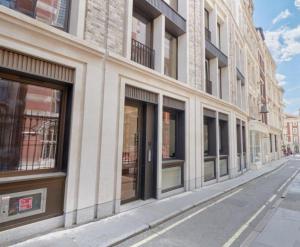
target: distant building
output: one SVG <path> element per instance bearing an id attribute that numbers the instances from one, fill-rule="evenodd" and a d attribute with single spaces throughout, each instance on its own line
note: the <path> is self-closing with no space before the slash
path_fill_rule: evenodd
<path id="1" fill-rule="evenodd" d="M 287 112 L 284 116 L 284 120 L 283 137 L 283 149 L 287 151 L 288 153 L 292 152 L 293 153 L 299 153 L 300 149 L 300 113 L 297 115 L 287 114 Z"/>

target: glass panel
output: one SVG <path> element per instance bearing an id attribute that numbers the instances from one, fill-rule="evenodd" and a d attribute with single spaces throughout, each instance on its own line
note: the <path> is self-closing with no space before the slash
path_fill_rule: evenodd
<path id="1" fill-rule="evenodd" d="M 204 124 L 204 154 L 207 155 L 208 155 L 209 151 L 209 141 L 208 137 L 209 139 L 208 125 L 208 121 L 205 121 Z"/>
<path id="2" fill-rule="evenodd" d="M 66 20 L 68 5 L 68 0 L 37 0 L 36 7 L 36 19 L 37 19 L 48 24 L 56 27 L 63 28 L 66 26 Z"/>
<path id="3" fill-rule="evenodd" d="M 172 9 L 176 10 L 177 12 L 178 8 L 178 0 L 164 0 L 168 5 L 172 7 Z"/>
<path id="4" fill-rule="evenodd" d="M 133 39 L 141 43 L 150 47 L 151 39 L 151 23 L 143 20 L 140 18 L 137 17 L 140 15 L 136 14 L 134 15 L 132 19 L 132 39 Z"/>
<path id="5" fill-rule="evenodd" d="M 163 148 L 162 152 L 163 154 L 163 159 L 167 159 L 176 158 L 176 113 L 174 112 L 164 111 L 163 116 Z"/>
<path id="6" fill-rule="evenodd" d="M 219 162 L 220 168 L 220 175 L 221 177 L 224 176 L 228 175 L 228 162 L 227 158 L 222 158 L 222 160 L 221 158 Z"/>
<path id="7" fill-rule="evenodd" d="M 209 11 L 205 9 L 205 28 L 208 29 L 209 29 Z"/>
<path id="8" fill-rule="evenodd" d="M 177 38 L 168 33 L 165 33 L 165 60 L 164 69 L 165 75 L 167 75 L 176 79 L 177 77 Z"/>
<path id="9" fill-rule="evenodd" d="M 216 178 L 215 169 L 215 160 L 209 160 L 204 162 L 204 180 L 207 181 L 208 181 L 212 180 Z"/>
<path id="10" fill-rule="evenodd" d="M 182 170 L 181 166 L 177 166 L 175 167 L 163 168 L 162 171 L 162 190 L 164 190 L 182 186 Z"/>
<path id="11" fill-rule="evenodd" d="M 125 201 L 137 198 L 137 181 L 138 173 L 139 139 L 138 121 L 139 113 L 139 108 L 135 106 L 125 105 L 124 128 L 123 144 L 122 163 L 122 183 L 121 200 Z"/>
<path id="12" fill-rule="evenodd" d="M 62 93 L 58 90 L 20 83 L 1 79 L 0 82 L 0 171 L 7 171 L 14 170 L 23 171 L 55 168 L 56 164 L 57 140 L 59 129 L 60 106 Z"/>
<path id="13" fill-rule="evenodd" d="M 60 28 L 64 29 L 66 26 L 66 19 L 69 6 L 68 4 L 68 0 L 0 0 L 0 4 L 20 12 L 27 15 L 35 18 L 50 25 Z"/>

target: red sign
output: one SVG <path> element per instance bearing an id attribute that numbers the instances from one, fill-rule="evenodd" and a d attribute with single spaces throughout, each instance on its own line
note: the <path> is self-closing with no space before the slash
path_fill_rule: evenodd
<path id="1" fill-rule="evenodd" d="M 32 204 L 33 198 L 31 197 L 27 197 L 29 198 L 20 198 L 19 201 L 19 211 L 23 211 L 27 210 L 32 209 Z"/>

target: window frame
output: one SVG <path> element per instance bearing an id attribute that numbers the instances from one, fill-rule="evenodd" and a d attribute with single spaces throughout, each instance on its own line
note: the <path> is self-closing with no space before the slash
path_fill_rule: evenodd
<path id="1" fill-rule="evenodd" d="M 178 37 L 175 36 L 166 30 L 165 31 L 165 39 L 168 39 L 170 41 L 167 37 L 167 36 L 171 37 L 170 36 L 175 39 L 176 39 L 176 64 L 175 73 L 175 77 L 174 77 L 171 75 L 166 74 L 165 65 L 166 54 L 165 51 L 165 46 L 164 49 L 164 75 L 168 76 L 169 77 L 173 78 L 177 80 L 178 78 Z"/>
<path id="2" fill-rule="evenodd" d="M 70 97 L 72 93 L 71 92 L 71 86 L 66 83 L 43 77 L 32 75 L 26 73 L 14 71 L 9 70 L 0 68 L 0 78 L 13 81 L 18 83 L 59 90 L 62 93 L 60 105 L 60 112 L 58 129 L 57 138 L 57 153 L 55 159 L 55 167 L 47 169 L 22 171 L 16 170 L 0 171 L 0 177 L 11 177 L 28 175 L 32 175 L 55 172 L 63 172 L 67 170 L 67 158 L 69 150 L 69 128 L 66 127 L 70 125 L 70 119 L 67 119 L 66 115 L 70 115 L 71 107 L 71 101 Z"/>
<path id="3" fill-rule="evenodd" d="M 71 8 L 72 0 L 66 0 L 66 12 L 64 20 L 64 26 L 62 27 L 57 26 L 49 24 L 50 23 L 44 22 L 36 18 L 36 12 L 37 0 L 35 2 L 34 11 L 35 12 L 31 14 L 33 15 L 30 15 L 18 10 L 15 8 L 11 8 L 1 4 L 0 5 L 15 11 L 31 18 L 35 19 L 35 20 L 43 23 L 50 26 L 66 32 L 69 32 L 70 16 L 70 12 Z"/>
<path id="4" fill-rule="evenodd" d="M 179 148 L 179 145 L 181 137 L 182 135 L 184 138 L 184 126 L 181 122 L 181 118 L 183 117 L 184 119 L 184 115 L 182 116 L 180 115 L 185 113 L 184 112 L 179 110 L 164 106 L 163 109 L 163 114 L 166 112 L 168 112 L 176 115 L 175 120 L 175 156 L 173 157 L 166 158 L 162 157 L 162 161 L 183 160 L 185 158 L 183 154 L 184 152 L 184 148 Z M 163 129 L 164 127 L 164 119 L 163 121 Z"/>

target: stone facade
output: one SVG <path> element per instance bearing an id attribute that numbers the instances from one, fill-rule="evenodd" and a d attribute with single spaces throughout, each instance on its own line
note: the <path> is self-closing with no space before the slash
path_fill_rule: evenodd
<path id="1" fill-rule="evenodd" d="M 68 227 L 111 216 L 131 207 L 121 203 L 123 158 L 128 154 L 123 154 L 123 140 L 126 91 L 127 86 L 137 88 L 146 97 L 148 92 L 155 96 L 155 129 L 156 147 L 151 150 L 156 164 L 155 177 L 155 199 L 159 200 L 186 191 L 197 189 L 238 176 L 252 168 L 258 156 L 266 158 L 260 160 L 261 164 L 281 157 L 281 150 L 269 152 L 269 135 L 281 147 L 282 106 L 282 91 L 275 78 L 276 65 L 267 49 L 260 32 L 255 29 L 252 19 L 253 3 L 249 0 L 178 0 L 178 12 L 169 8 L 159 15 L 145 16 L 152 24 L 152 44 L 151 51 L 155 51 L 155 64 L 150 66 L 143 60 L 131 61 L 133 3 L 140 3 L 145 0 L 71 0 L 69 34 L 6 7 L 0 5 L 0 43 L 5 49 L 27 54 L 50 62 L 64 65 L 74 70 L 74 82 L 67 84 L 72 90 L 70 105 L 71 112 L 66 123 L 70 131 L 70 145 L 64 147 L 69 155 L 63 162 L 67 169 L 60 171 L 58 175 L 66 177 L 63 208 L 62 214 L 52 219 L 34 223 L 34 232 L 26 225 L 0 232 L 0 244 L 18 240 L 43 231 L 38 225 L 46 225 L 48 230 L 58 227 Z M 180 169 L 182 184 L 167 191 L 163 189 L 165 160 L 163 160 L 163 111 L 171 105 L 166 105 L 165 98 L 177 103 L 178 113 L 181 117 L 183 152 Z M 177 40 L 177 77 L 172 78 L 165 74 L 166 28 L 173 17 L 179 22 L 170 28 Z M 207 182 L 205 166 L 206 158 L 205 122 L 207 115 L 213 116 L 215 157 L 213 165 L 216 171 L 213 178 Z M 205 7 L 210 11 L 211 44 L 221 58 L 211 57 L 211 69 L 212 93 L 207 92 L 205 62 L 207 52 L 204 23 Z M 261 122 L 261 92 L 260 88 L 261 66 L 258 56 L 258 49 L 263 58 L 265 75 L 268 116 L 269 120 L 266 124 Z M 227 122 L 227 168 L 227 174 L 220 176 L 221 157 L 220 148 L 222 143 L 219 133 L 222 120 Z M 33 174 L 30 179 L 40 180 L 44 174 Z M 45 176 L 53 177 L 58 176 L 56 172 L 50 171 Z M 9 181 L 20 181 L 20 177 L 10 177 Z M 137 103 L 145 106 L 148 100 Z M 0 174 L 0 182 L 7 181 Z M 178 27 L 178 23 L 184 24 L 186 28 Z M 262 147 L 266 147 L 266 152 L 261 152 Z M 30 78 L 36 76 L 24 74 Z"/>

